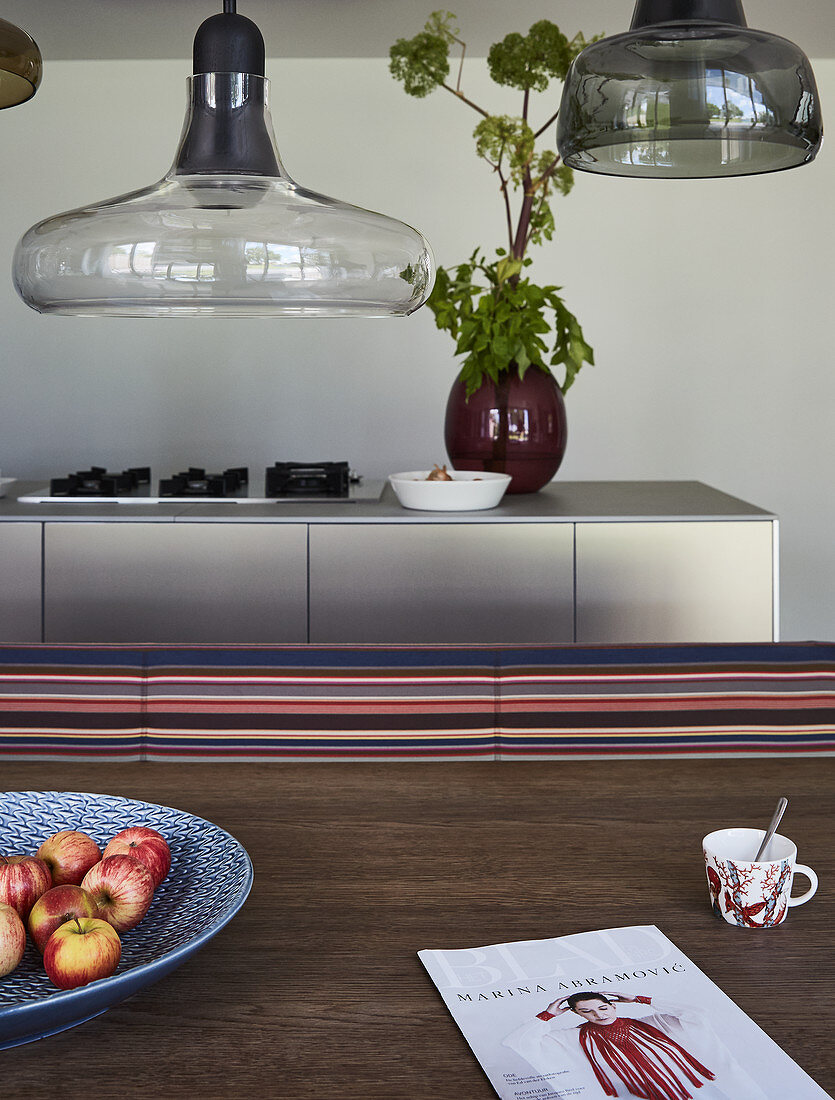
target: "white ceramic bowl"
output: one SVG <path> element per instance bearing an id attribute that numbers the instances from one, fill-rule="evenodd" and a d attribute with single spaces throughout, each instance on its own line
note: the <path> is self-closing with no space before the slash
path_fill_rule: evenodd
<path id="1" fill-rule="evenodd" d="M 468 471 L 448 470 L 453 481 L 428 481 L 429 470 L 398 473 L 389 476 L 389 480 L 401 505 L 408 509 L 439 511 L 465 511 L 489 509 L 499 504 L 512 478 L 505 474 L 482 471 Z"/>

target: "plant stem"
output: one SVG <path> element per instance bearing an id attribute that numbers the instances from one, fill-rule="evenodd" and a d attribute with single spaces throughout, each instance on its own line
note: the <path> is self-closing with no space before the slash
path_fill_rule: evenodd
<path id="1" fill-rule="evenodd" d="M 539 137 L 547 128 L 555 122 L 559 114 L 559 107 L 552 115 L 534 134 L 535 139 Z"/>
<path id="2" fill-rule="evenodd" d="M 462 101 L 486 118 L 490 117 L 489 113 L 469 99 L 463 93 L 444 82 L 441 85 L 441 86 Z"/>
<path id="3" fill-rule="evenodd" d="M 557 154 L 540 177 L 540 182 L 544 182 L 552 176 L 561 159 Z"/>
<path id="4" fill-rule="evenodd" d="M 541 175 L 535 185 L 531 182 L 530 186 L 531 194 L 531 208 L 527 226 L 523 252 L 527 247 L 532 235 L 530 224 L 533 219 L 534 213 L 538 214 L 548 197 L 548 181 L 552 178 L 553 174 L 561 159 L 558 154 L 552 161 Z M 542 189 L 534 212 L 533 208 L 533 191 L 538 188 Z"/>
<path id="5" fill-rule="evenodd" d="M 513 245 L 513 233 L 510 200 L 508 190 L 507 182 L 501 170 L 497 167 L 496 170 L 499 176 L 501 183 L 501 189 L 505 206 L 506 224 L 508 236 L 508 248 L 512 253 Z"/>
<path id="6" fill-rule="evenodd" d="M 532 180 L 529 165 L 525 171 L 523 182 L 523 197 L 518 220 L 515 238 L 512 247 L 512 254 L 515 259 L 523 260 L 529 237 L 529 229 L 534 196 L 531 191 Z"/>
<path id="7" fill-rule="evenodd" d="M 544 187 L 539 198 L 535 213 L 538 214 L 546 200 L 547 196 L 547 191 Z M 525 249 L 526 249 L 530 241 L 532 234 L 532 230 L 530 227 L 531 222 L 533 221 L 533 217 L 530 218 L 525 241 Z"/>
<path id="8" fill-rule="evenodd" d="M 523 197 L 517 224 L 516 234 L 511 246 L 511 253 L 515 259 L 523 260 L 530 237 L 529 228 L 533 204 L 532 181 L 529 163 L 525 168 L 522 184 Z M 525 88 L 523 97 L 522 120 L 527 123 L 529 110 L 530 94 L 530 88 Z"/>
<path id="9" fill-rule="evenodd" d="M 466 44 L 461 40 L 457 38 L 453 39 L 461 46 L 461 54 L 456 85 L 456 93 L 460 94 L 462 74 L 466 49 Z"/>

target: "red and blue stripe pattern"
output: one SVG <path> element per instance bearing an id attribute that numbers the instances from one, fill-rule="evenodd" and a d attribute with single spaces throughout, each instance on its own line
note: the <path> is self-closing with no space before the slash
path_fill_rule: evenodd
<path id="1" fill-rule="evenodd" d="M 503 759 L 535 759 L 544 757 L 754 755 L 823 754 L 835 750 L 835 645 L 825 643 L 592 647 L 503 649 L 497 717 L 498 756 Z"/>
<path id="2" fill-rule="evenodd" d="M 105 761 L 142 759 L 145 735 L 143 653 L 136 649 L 117 646 L 56 647 L 48 645 L 0 646 L 0 757 L 11 760 L 96 758 Z"/>
<path id="3" fill-rule="evenodd" d="M 821 755 L 835 752 L 835 643 L 774 643 L 729 645 L 585 646 L 146 646 L 0 647 L 0 755 L 7 759 L 288 760 L 488 760 L 663 756 Z"/>
<path id="4" fill-rule="evenodd" d="M 148 720 L 147 753 L 149 759 L 231 758 L 336 759 L 495 759 L 495 722 L 498 651 L 489 648 L 427 647 L 306 647 L 158 650 L 148 654 Z"/>

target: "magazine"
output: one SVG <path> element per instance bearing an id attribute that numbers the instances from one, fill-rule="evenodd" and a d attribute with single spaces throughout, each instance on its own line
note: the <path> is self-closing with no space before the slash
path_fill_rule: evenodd
<path id="1" fill-rule="evenodd" d="M 637 1097 L 646 1100 L 823 1100 L 829 1096 L 655 926 L 636 926 L 581 933 L 560 938 L 514 942 L 461 950 L 421 950 L 418 955 L 496 1091 L 503 1100 L 547 1100 L 553 1098 Z"/>

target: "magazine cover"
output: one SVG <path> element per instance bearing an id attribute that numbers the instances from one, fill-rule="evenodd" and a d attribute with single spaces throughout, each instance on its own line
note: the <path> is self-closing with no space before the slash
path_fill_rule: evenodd
<path id="1" fill-rule="evenodd" d="M 419 951 L 418 955 L 499 1096 L 506 1100 L 622 1097 L 661 1100 L 827 1100 L 828 1095 L 655 926 L 637 926 L 582 933 L 559 938 L 498 944 L 469 949 Z"/>

